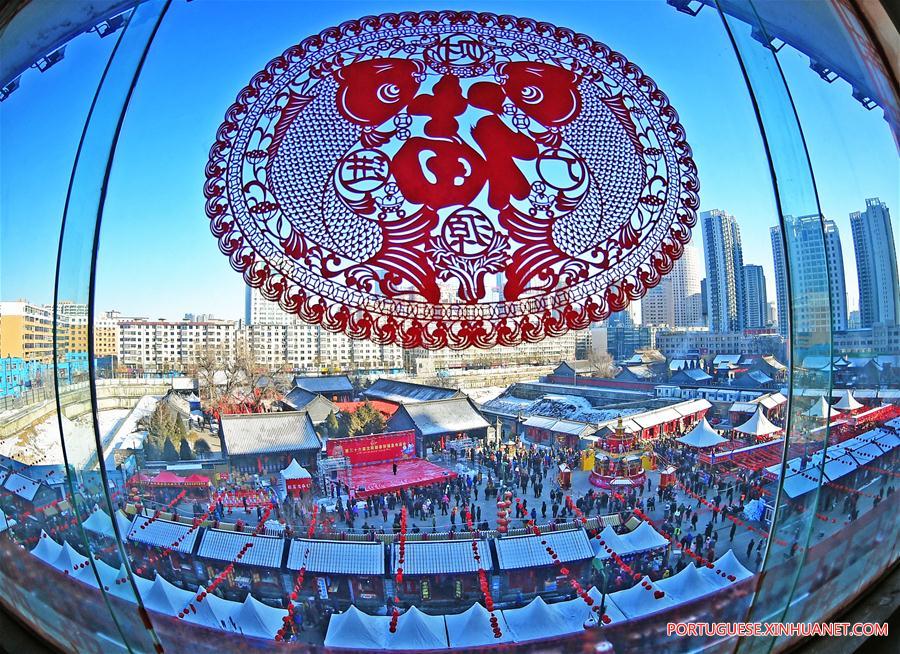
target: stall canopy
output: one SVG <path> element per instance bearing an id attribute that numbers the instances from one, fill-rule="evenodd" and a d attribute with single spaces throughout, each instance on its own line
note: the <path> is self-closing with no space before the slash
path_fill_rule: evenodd
<path id="1" fill-rule="evenodd" d="M 83 528 L 87 531 L 111 538 L 115 537 L 115 532 L 112 521 L 107 513 L 100 509 L 99 506 L 95 506 L 93 511 L 89 517 L 82 523 Z M 115 516 L 118 525 L 120 534 L 127 535 L 131 528 L 131 521 L 120 512 L 116 511 Z"/>
<path id="2" fill-rule="evenodd" d="M 194 596 L 192 592 L 178 588 L 158 574 L 147 592 L 142 593 L 142 600 L 146 608 L 162 614 L 173 616 L 184 610 L 187 605 L 191 602 Z"/>
<path id="3" fill-rule="evenodd" d="M 593 608 L 601 606 L 602 594 L 596 587 L 592 587 L 588 593 L 595 603 L 589 607 L 581 597 L 556 603 L 552 605 L 563 617 L 573 630 L 583 627 L 590 614 L 594 612 Z M 610 624 L 624 621 L 627 619 L 615 605 L 607 600 L 605 608 L 605 613 L 610 620 Z"/>
<path id="4" fill-rule="evenodd" d="M 763 412 L 762 407 L 759 407 L 751 418 L 741 425 L 735 428 L 736 432 L 754 436 L 768 436 L 780 432 L 781 428 L 770 422 Z"/>
<path id="5" fill-rule="evenodd" d="M 659 533 L 647 522 L 642 521 L 635 529 L 628 533 L 620 535 L 620 539 L 624 544 L 627 552 L 632 553 L 637 553 L 668 546 L 669 542 L 666 538 Z"/>
<path id="6" fill-rule="evenodd" d="M 853 411 L 864 407 L 864 405 L 857 401 L 853 395 L 851 390 L 847 389 L 846 393 L 838 402 L 834 404 L 834 408 L 844 411 Z"/>
<path id="7" fill-rule="evenodd" d="M 183 486 L 191 486 L 206 487 L 210 485 L 210 481 L 208 477 L 195 473 L 190 475 L 184 479 Z"/>
<path id="8" fill-rule="evenodd" d="M 185 478 L 179 476 L 169 471 L 162 471 L 147 482 L 149 485 L 156 486 L 184 486 Z"/>
<path id="9" fill-rule="evenodd" d="M 516 642 L 520 642 L 557 637 L 577 632 L 583 630 L 583 626 L 574 627 L 566 621 L 562 614 L 552 606 L 547 605 L 542 597 L 538 596 L 523 608 L 503 610 L 503 616 Z"/>
<path id="10" fill-rule="evenodd" d="M 118 570 L 99 559 L 94 561 L 94 567 L 88 566 L 82 567 L 73 574 L 74 578 L 95 588 L 98 587 L 97 577 L 98 575 L 105 591 L 117 585 L 115 580 L 127 577 L 124 569 Z M 95 576 L 94 568 L 97 572 Z"/>
<path id="11" fill-rule="evenodd" d="M 809 417 L 823 419 L 827 417 L 832 418 L 839 416 L 841 412 L 830 406 L 824 397 L 820 397 L 808 410 L 803 413 L 804 416 Z"/>
<path id="12" fill-rule="evenodd" d="M 57 557 L 50 564 L 55 568 L 63 572 L 68 575 L 72 575 L 77 571 L 83 568 L 90 568 L 89 563 L 87 558 L 75 550 L 68 542 L 64 542 Z"/>
<path id="13" fill-rule="evenodd" d="M 42 530 L 36 546 L 31 550 L 31 554 L 48 564 L 52 564 L 58 557 L 62 549 L 61 545 L 50 537 L 46 532 Z"/>
<path id="14" fill-rule="evenodd" d="M 602 560 L 611 558 L 611 553 L 608 552 L 606 548 L 610 548 L 614 552 L 622 556 L 629 553 L 626 550 L 628 546 L 614 530 L 611 526 L 606 526 L 595 539 L 591 539 L 591 545 L 596 557 Z"/>
<path id="15" fill-rule="evenodd" d="M 202 601 L 196 601 L 192 603 L 193 609 L 186 612 L 184 619 L 188 622 L 214 628 L 230 631 L 235 630 L 236 624 L 232 619 L 232 615 L 241 607 L 240 603 L 223 599 L 209 592 Z M 207 592 L 205 587 L 200 586 L 195 593 L 195 597 Z"/>
<path id="16" fill-rule="evenodd" d="M 447 615 L 445 617 L 450 648 L 482 647 L 502 643 L 512 642 L 513 639 L 500 611 L 496 612 L 501 633 L 501 638 L 495 638 L 490 620 L 490 614 L 481 604 L 476 603 L 463 613 Z M 577 601 L 586 606 L 580 597 Z"/>
<path id="17" fill-rule="evenodd" d="M 658 589 L 648 577 L 644 576 L 642 580 L 630 588 L 610 594 L 607 599 L 608 603 L 612 602 L 617 609 L 629 619 L 634 619 L 670 608 L 678 602 L 666 593 L 657 598 L 656 593 Z M 641 583 L 651 584 L 651 590 L 644 589 Z"/>
<path id="18" fill-rule="evenodd" d="M 399 617 L 396 632 L 392 634 L 388 631 L 385 642 L 386 648 L 396 650 L 423 650 L 444 649 L 448 647 L 445 622 L 443 616 L 432 616 L 423 613 L 413 606 Z"/>
<path id="19" fill-rule="evenodd" d="M 686 567 L 674 575 L 656 582 L 657 588 L 679 602 L 687 602 L 714 592 L 720 587 L 701 574 L 693 563 L 689 563 Z"/>
<path id="20" fill-rule="evenodd" d="M 711 426 L 705 417 L 693 429 L 686 434 L 676 439 L 677 442 L 696 448 L 703 448 L 712 447 L 727 442 L 727 440 L 721 436 Z"/>
<path id="21" fill-rule="evenodd" d="M 385 648 L 385 641 L 389 631 L 390 618 L 383 616 L 371 616 L 351 605 L 348 610 L 343 613 L 333 615 L 330 619 L 324 642 L 325 648 L 343 648 L 355 650 L 380 650 Z"/>
<path id="22" fill-rule="evenodd" d="M 733 550 L 729 549 L 726 553 L 719 557 L 714 563 L 714 568 L 701 567 L 698 571 L 701 576 L 705 578 L 711 584 L 720 588 L 739 581 L 752 577 L 753 573 L 742 565 L 734 554 Z M 725 575 L 717 574 L 717 571 L 720 571 Z M 733 576 L 733 580 L 728 577 Z"/>
<path id="23" fill-rule="evenodd" d="M 1 533 L 12 527 L 16 526 L 17 522 L 13 519 L 9 517 L 0 508 L 0 533 Z"/>
<path id="24" fill-rule="evenodd" d="M 289 614 L 286 610 L 274 608 L 255 599 L 252 594 L 248 594 L 243 604 L 235 612 L 232 617 L 239 632 L 246 636 L 254 637 L 271 640 L 283 625 L 283 618 Z"/>
<path id="25" fill-rule="evenodd" d="M 279 486 L 279 490 L 283 500 L 289 494 L 294 497 L 298 496 L 301 492 L 309 490 L 312 484 L 312 476 L 307 470 L 298 463 L 296 459 L 292 459 L 290 464 L 284 469 L 280 471 Z"/>

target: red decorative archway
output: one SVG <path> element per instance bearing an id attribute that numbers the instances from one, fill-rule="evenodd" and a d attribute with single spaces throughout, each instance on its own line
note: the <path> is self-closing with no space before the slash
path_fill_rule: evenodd
<path id="1" fill-rule="evenodd" d="M 253 77 L 226 113 L 207 163 L 206 210 L 219 246 L 250 285 L 304 320 L 356 338 L 426 348 L 514 345 L 583 328 L 625 307 L 658 283 L 682 254 L 699 207 L 697 171 L 678 116 L 656 84 L 624 56 L 584 35 L 529 19 L 483 13 L 443 11 L 370 16 L 323 31 L 284 52 Z"/>

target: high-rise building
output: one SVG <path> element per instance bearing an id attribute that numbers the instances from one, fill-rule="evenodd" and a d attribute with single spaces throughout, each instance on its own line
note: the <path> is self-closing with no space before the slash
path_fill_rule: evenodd
<path id="1" fill-rule="evenodd" d="M 749 264 L 743 266 L 745 328 L 750 329 L 760 329 L 766 327 L 768 322 L 767 317 L 768 306 L 765 275 L 762 266 Z"/>
<path id="2" fill-rule="evenodd" d="M 859 291 L 860 323 L 863 328 L 879 324 L 894 325 L 900 323 L 900 285 L 898 275 L 896 249 L 888 206 L 877 198 L 866 199 L 866 211 L 850 213 L 850 218 L 857 268 Z"/>
<path id="3" fill-rule="evenodd" d="M 786 337 L 791 317 L 795 333 L 804 334 L 833 330 L 845 330 L 847 326 L 847 302 L 842 250 L 839 231 L 833 221 L 823 219 L 818 215 L 796 217 L 784 216 L 785 235 L 778 226 L 771 227 L 770 232 L 774 262 L 779 332 Z M 784 240 L 785 236 L 790 251 L 791 279 L 791 293 L 793 297 L 803 299 L 794 304 L 794 315 L 789 314 L 787 267 L 784 254 Z M 826 254 L 822 258 L 823 247 Z"/>
<path id="4" fill-rule="evenodd" d="M 700 214 L 703 235 L 707 286 L 707 300 L 709 328 L 713 332 L 730 332 L 741 331 L 744 327 L 743 276 L 743 257 L 740 230 L 735 218 L 722 210 L 710 210 Z"/>
<path id="5" fill-rule="evenodd" d="M 700 283 L 701 293 L 701 303 L 700 307 L 701 313 L 701 326 L 708 326 L 709 322 L 708 305 L 708 289 L 707 278 L 702 278 Z"/>
<path id="6" fill-rule="evenodd" d="M 667 326 L 671 328 L 696 327 L 703 325 L 699 254 L 697 248 L 689 244 L 685 246 L 683 256 L 677 260 L 671 273 L 663 278 L 657 286 L 649 290 L 641 300 L 642 324 L 646 326 Z"/>

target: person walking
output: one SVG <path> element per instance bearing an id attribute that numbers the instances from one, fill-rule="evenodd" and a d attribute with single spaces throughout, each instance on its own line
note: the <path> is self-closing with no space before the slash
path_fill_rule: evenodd
<path id="1" fill-rule="evenodd" d="M 751 538 L 747 546 L 746 554 L 746 558 L 749 560 L 752 551 L 755 543 L 753 539 Z"/>

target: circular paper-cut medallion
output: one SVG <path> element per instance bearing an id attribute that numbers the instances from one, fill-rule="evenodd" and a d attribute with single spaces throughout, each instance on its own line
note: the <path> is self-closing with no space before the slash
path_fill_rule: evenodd
<path id="1" fill-rule="evenodd" d="M 513 345 L 584 328 L 640 297 L 670 271 L 690 237 L 699 203 L 696 168 L 677 114 L 654 82 L 624 56 L 582 34 L 529 19 L 481 13 L 450 11 L 390 14 L 350 21 L 308 38 L 276 58 L 250 80 L 227 111 L 207 163 L 206 210 L 219 245 L 248 283 L 304 320 L 353 337 L 423 348 Z"/>

